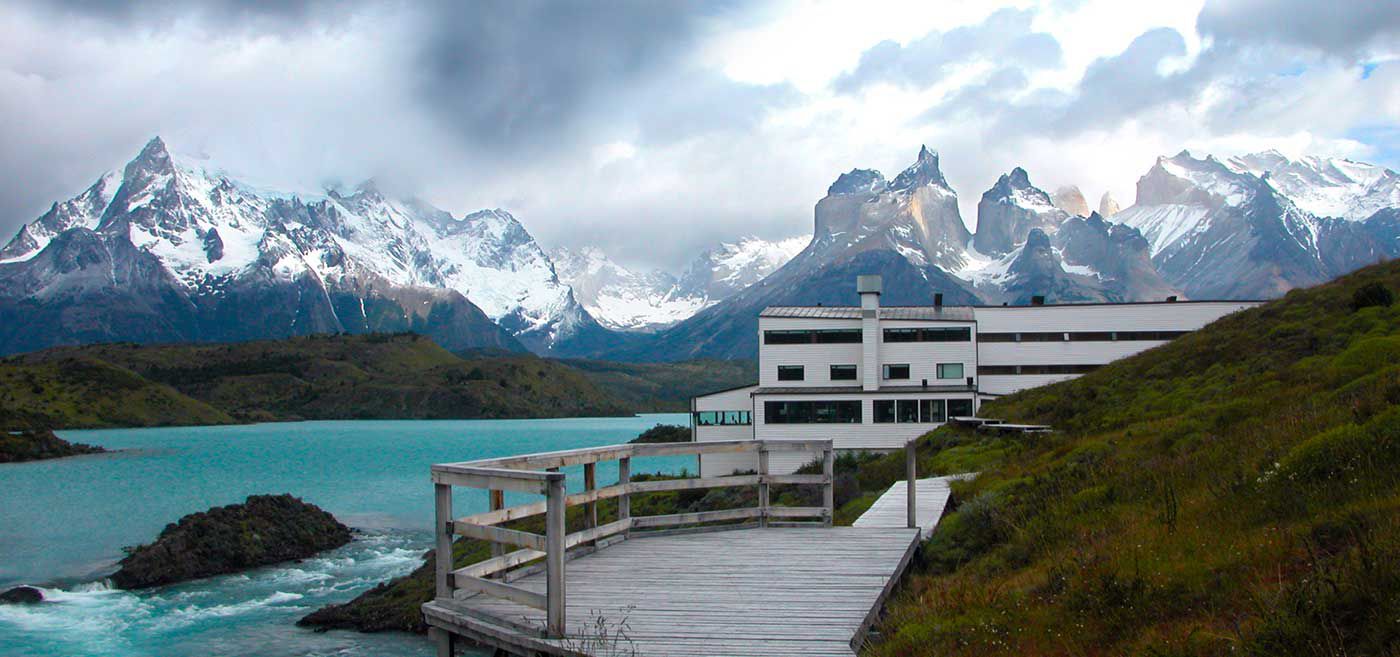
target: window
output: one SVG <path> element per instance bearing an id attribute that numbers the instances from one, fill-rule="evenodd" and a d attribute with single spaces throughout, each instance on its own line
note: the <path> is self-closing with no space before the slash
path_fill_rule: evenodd
<path id="1" fill-rule="evenodd" d="M 907 364 L 887 364 L 883 366 L 883 378 L 886 380 L 906 380 L 910 378 L 910 366 Z"/>
<path id="2" fill-rule="evenodd" d="M 695 425 L 700 426 L 746 426 L 751 424 L 751 412 L 746 410 L 737 411 L 707 411 L 697 412 L 693 414 Z"/>
<path id="3" fill-rule="evenodd" d="M 1121 331 L 1115 332 L 1095 331 L 1093 332 L 1036 332 L 1014 333 L 978 333 L 978 340 L 982 342 L 1054 342 L 1069 341 L 1088 342 L 1111 341 L 1168 341 L 1189 333 L 1189 331 Z"/>
<path id="4" fill-rule="evenodd" d="M 803 366 L 789 366 L 781 365 L 777 367 L 777 377 L 779 381 L 803 381 L 805 377 Z"/>
<path id="5" fill-rule="evenodd" d="M 873 402 L 874 414 L 874 423 L 891 423 L 895 422 L 895 400 L 876 400 Z"/>
<path id="6" fill-rule="evenodd" d="M 1000 375 L 1013 375 L 1018 374 L 1018 367 L 1013 365 L 979 365 L 977 369 L 979 376 Z"/>
<path id="7" fill-rule="evenodd" d="M 830 380 L 834 381 L 845 380 L 857 380 L 857 366 L 852 364 L 850 365 L 830 365 Z"/>
<path id="8" fill-rule="evenodd" d="M 970 399 L 949 399 L 947 402 L 947 413 L 949 417 L 965 417 L 974 415 L 973 406 L 973 401 Z"/>
<path id="9" fill-rule="evenodd" d="M 896 401 L 896 421 L 899 423 L 916 423 L 919 421 L 918 400 L 905 400 L 901 399 Z"/>
<path id="10" fill-rule="evenodd" d="M 964 368 L 962 363 L 938 363 L 936 369 L 937 379 L 962 379 L 964 375 Z"/>
<path id="11" fill-rule="evenodd" d="M 860 343 L 862 339 L 862 331 L 858 329 L 823 329 L 821 330 L 770 330 L 764 331 L 764 345 L 813 344 L 829 344 Z"/>
<path id="12" fill-rule="evenodd" d="M 883 340 L 888 343 L 905 342 L 965 342 L 971 340 L 971 327 L 933 327 L 931 328 L 897 328 L 883 329 Z"/>
<path id="13" fill-rule="evenodd" d="M 1094 364 L 1055 364 L 1051 365 L 996 365 L 978 366 L 978 375 L 1047 375 L 1070 374 L 1084 374 L 1098 369 L 1102 365 Z"/>
<path id="14" fill-rule="evenodd" d="M 764 402 L 765 424 L 814 424 L 837 423 L 861 423 L 861 402 L 857 400 L 840 400 L 838 401 L 776 401 Z"/>
<path id="15" fill-rule="evenodd" d="M 919 401 L 919 411 L 920 421 L 924 423 L 941 423 L 946 421 L 945 402 L 940 399 L 927 399 Z"/>
<path id="16" fill-rule="evenodd" d="M 1016 342 L 1017 333 L 979 333 L 978 338 L 979 342 L 993 343 L 1008 342 Z"/>

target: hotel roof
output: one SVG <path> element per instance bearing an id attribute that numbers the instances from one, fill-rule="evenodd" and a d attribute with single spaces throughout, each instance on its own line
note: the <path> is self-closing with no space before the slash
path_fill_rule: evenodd
<path id="1" fill-rule="evenodd" d="M 895 320 L 963 321 L 970 322 L 974 320 L 972 308 L 967 306 L 884 306 L 879 309 L 880 319 Z M 857 319 L 861 319 L 861 308 L 852 306 L 769 306 L 760 313 L 760 317 L 777 318 Z"/>

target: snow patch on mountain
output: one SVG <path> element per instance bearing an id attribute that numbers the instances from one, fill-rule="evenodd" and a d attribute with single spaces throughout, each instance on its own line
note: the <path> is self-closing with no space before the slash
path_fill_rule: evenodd
<path id="1" fill-rule="evenodd" d="M 1245 172 L 1267 179 L 1272 186 L 1286 196 L 1302 209 L 1319 217 L 1335 217 L 1355 221 L 1365 220 L 1384 207 L 1400 207 L 1400 174 L 1387 168 L 1346 159 L 1305 156 L 1297 160 L 1289 159 L 1275 149 L 1230 158 L 1226 164 L 1235 171 Z"/>

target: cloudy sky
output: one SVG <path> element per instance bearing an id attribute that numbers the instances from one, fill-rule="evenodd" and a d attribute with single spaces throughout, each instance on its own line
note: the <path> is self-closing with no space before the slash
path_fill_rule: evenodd
<path id="1" fill-rule="evenodd" d="M 484 207 L 508 208 L 548 247 L 596 244 L 627 265 L 678 268 L 699 248 L 744 234 L 775 238 L 811 232 L 812 206 L 837 174 L 855 167 L 877 168 L 891 176 L 913 161 L 921 143 L 941 152 L 944 173 L 960 196 L 964 220 L 973 228 L 977 198 L 999 175 L 1019 164 L 1044 189 L 1077 183 L 1093 203 L 1106 190 L 1129 206 L 1136 180 L 1158 156 L 1182 150 L 1225 155 L 1264 149 L 1349 157 L 1400 168 L 1400 3 L 1218 0 L 1214 1 L 1052 0 L 1046 3 L 880 2 L 637 3 L 217 1 L 185 3 L 9 0 L 0 5 L 0 230 L 6 235 L 131 157 L 157 133 L 178 153 L 200 157 L 257 185 L 306 193 L 371 177 L 458 214 Z"/>

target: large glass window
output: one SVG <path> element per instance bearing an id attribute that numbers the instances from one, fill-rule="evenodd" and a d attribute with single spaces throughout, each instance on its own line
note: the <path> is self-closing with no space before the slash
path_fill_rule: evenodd
<path id="1" fill-rule="evenodd" d="M 857 366 L 853 364 L 847 365 L 830 365 L 830 380 L 836 381 L 857 380 Z"/>
<path id="2" fill-rule="evenodd" d="M 822 329 L 818 330 L 764 330 L 764 344 L 771 345 L 796 344 L 823 344 L 860 343 L 862 339 L 862 331 L 858 329 Z"/>
<path id="3" fill-rule="evenodd" d="M 949 399 L 947 402 L 947 412 L 949 417 L 967 417 L 974 415 L 973 406 L 973 401 L 970 399 Z"/>
<path id="4" fill-rule="evenodd" d="M 883 378 L 886 380 L 906 380 L 910 378 L 910 366 L 907 364 L 887 364 L 883 366 Z"/>
<path id="5" fill-rule="evenodd" d="M 962 379 L 964 375 L 964 368 L 962 363 L 938 363 L 936 369 L 937 379 Z"/>
<path id="6" fill-rule="evenodd" d="M 857 400 L 835 400 L 833 401 L 776 401 L 764 402 L 765 423 L 770 424 L 854 423 L 861 423 L 861 402 Z"/>
<path id="7" fill-rule="evenodd" d="M 919 421 L 918 400 L 911 399 L 907 400 L 902 399 L 896 401 L 896 412 L 897 422 L 902 423 L 916 423 Z"/>
<path id="8" fill-rule="evenodd" d="M 923 328 L 888 328 L 883 330 L 883 340 L 888 343 L 903 342 L 965 342 L 971 340 L 971 327 L 925 327 Z"/>
<path id="9" fill-rule="evenodd" d="M 982 342 L 1058 342 L 1067 341 L 1088 342 L 1111 341 L 1168 341 L 1189 333 L 1189 331 L 1089 331 L 1087 332 L 1033 332 L 1011 333 L 978 333 L 978 340 Z"/>
<path id="10" fill-rule="evenodd" d="M 920 421 L 924 423 L 941 423 L 946 421 L 945 404 L 944 400 L 938 399 L 926 399 L 919 401 L 919 411 Z"/>
<path id="11" fill-rule="evenodd" d="M 895 422 L 896 413 L 894 400 L 876 400 L 873 402 L 874 418 L 874 423 L 891 423 Z"/>
<path id="12" fill-rule="evenodd" d="M 751 424 L 751 412 L 747 410 L 737 410 L 735 411 L 705 411 L 692 413 L 696 426 L 746 426 Z"/>
<path id="13" fill-rule="evenodd" d="M 779 381 L 803 381 L 805 377 L 803 366 L 779 365 L 777 368 L 777 377 Z"/>

